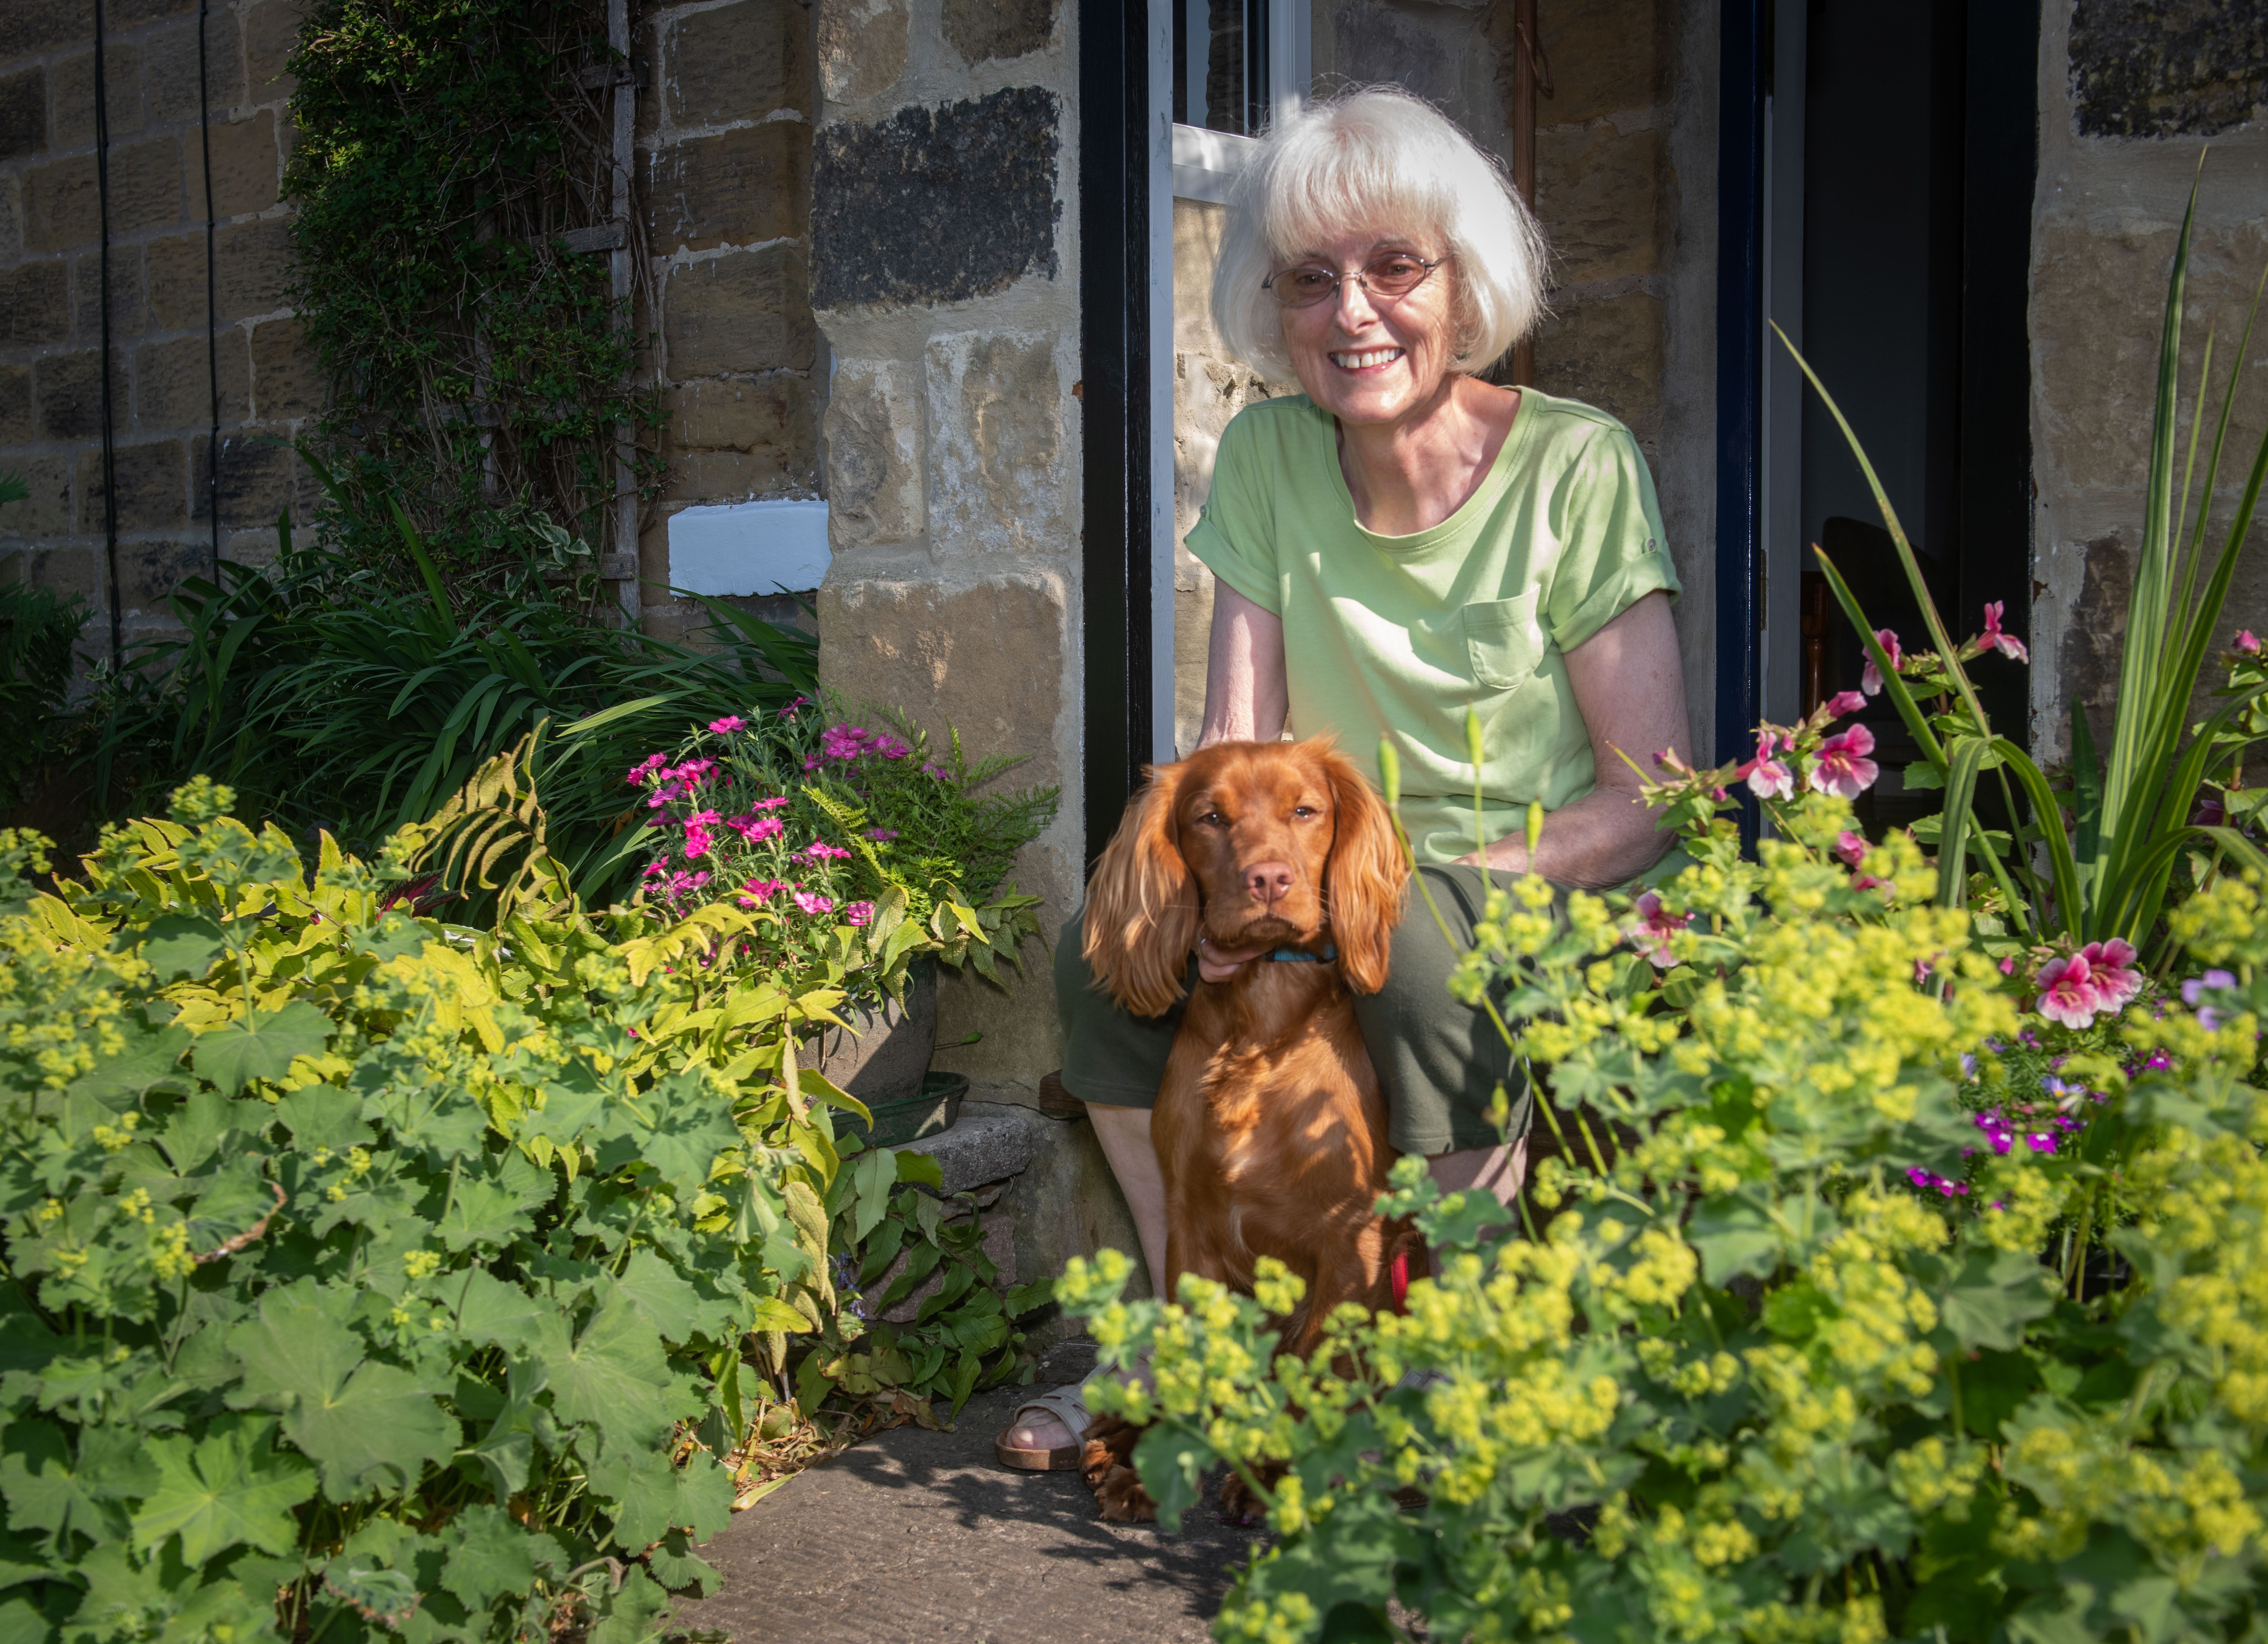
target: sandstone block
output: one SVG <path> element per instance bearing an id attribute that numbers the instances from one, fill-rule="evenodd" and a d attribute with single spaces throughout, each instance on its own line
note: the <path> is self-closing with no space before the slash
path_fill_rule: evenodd
<path id="1" fill-rule="evenodd" d="M 1660 299 L 1638 292 L 1620 297 L 1577 305 L 1555 316 L 1537 334 L 1535 356 L 1537 385 L 1549 393 L 1575 397 L 1608 412 L 1625 422 L 1649 458 L 1660 434 L 1661 381 L 1665 358 L 1664 306 Z"/>
<path id="2" fill-rule="evenodd" d="M 778 453 L 807 467 L 815 459 L 816 445 L 813 429 L 810 383 L 801 377 L 775 376 L 751 382 L 739 379 L 705 380 L 683 385 L 666 396 L 673 410 L 671 440 L 681 450 Z"/>
<path id="3" fill-rule="evenodd" d="M 98 549 L 77 545 L 51 547 L 20 547 L 0 564 L 0 576 L 12 575 L 28 585 L 49 589 L 62 598 L 75 594 L 99 610 L 101 604 L 101 567 Z M 97 622 L 89 622 L 89 635 L 101 632 Z M 0 544 L 8 541 L 7 534 L 0 532 Z"/>
<path id="4" fill-rule="evenodd" d="M 663 23 L 665 62 L 661 97 L 673 126 L 701 127 L 746 119 L 784 108 L 811 113 L 812 69 L 807 10 L 795 0 L 735 0 L 734 4 L 672 18 Z"/>
<path id="5" fill-rule="evenodd" d="M 287 305 L 292 268 L 290 217 L 276 217 L 223 224 L 215 235 L 216 297 L 220 324 L 275 313 Z M 204 236 L 200 231 L 150 242 L 147 248 L 151 308 L 158 327 L 166 330 L 202 329 L 206 323 L 207 304 Z"/>
<path id="6" fill-rule="evenodd" d="M 302 323 L 295 318 L 265 320 L 252 329 L 249 343 L 254 415 L 265 422 L 295 419 L 319 413 L 326 398 L 325 386 L 313 347 L 306 340 Z"/>
<path id="7" fill-rule="evenodd" d="M 38 4 L 12 4 L 0 9 L 0 61 L 23 57 L 92 40 L 93 30 L 92 0 L 43 0 Z"/>
<path id="8" fill-rule="evenodd" d="M 893 360 L 839 363 L 831 386 L 825 419 L 828 481 L 830 543 L 836 550 L 914 540 L 924 531 L 923 411 L 919 385 L 910 366 Z"/>
<path id="9" fill-rule="evenodd" d="M 31 366 L 26 365 L 0 366 L 0 446 L 27 444 L 35 437 Z"/>
<path id="10" fill-rule="evenodd" d="M 38 437 L 47 441 L 93 439 L 100 437 L 102 386 L 99 350 L 89 350 L 44 356 L 33 363 L 33 392 L 39 429 Z M 114 431 L 126 430 L 131 404 L 125 351 L 114 350 L 111 363 L 111 389 Z"/>
<path id="11" fill-rule="evenodd" d="M 988 59 L 1012 60 L 1049 45 L 1055 35 L 1059 10 L 1058 0 L 944 0 L 942 20 L 945 35 L 970 67 Z"/>
<path id="12" fill-rule="evenodd" d="M 214 214 L 219 220 L 259 212 L 276 203 L 282 164 L 276 137 L 276 111 L 263 108 L 244 120 L 213 125 L 210 130 Z M 202 150 L 193 134 L 183 148 L 193 216 L 201 217 L 203 193 Z"/>
<path id="13" fill-rule="evenodd" d="M 74 458 L 65 453 L 10 459 L 8 466 L 22 473 L 31 492 L 27 498 L 0 513 L 0 541 L 13 537 L 30 539 L 63 537 L 72 533 Z"/>
<path id="14" fill-rule="evenodd" d="M 52 147 L 67 148 L 92 143 L 95 139 L 93 52 L 90 49 L 50 65 Z M 112 143 L 143 129 L 139 50 L 133 43 L 111 38 L 107 33 L 117 26 L 106 18 L 105 63 L 106 105 Z"/>
<path id="15" fill-rule="evenodd" d="M 2073 6 L 2069 39 L 2070 76 L 2077 130 L 2086 136 L 2161 137 L 2178 135 L 2211 136 L 2246 124 L 2268 95 L 2268 23 L 2256 9 L 2144 4 L 2129 2 Z"/>
<path id="16" fill-rule="evenodd" d="M 858 103 L 876 95 L 895 83 L 904 70 L 907 57 L 909 18 L 906 0 L 819 0 L 816 31 L 821 89 L 828 104 Z"/>
<path id="17" fill-rule="evenodd" d="M 1060 107 L 1057 95 L 1041 87 L 1016 87 L 942 107 L 907 106 L 875 125 L 843 124 L 825 128 L 814 146 L 812 224 L 814 305 L 821 310 L 883 302 L 905 305 L 961 301 L 998 291 L 1030 273 L 1054 279 L 1059 271 L 1056 237 L 1060 205 L 1056 197 Z"/>
<path id="18" fill-rule="evenodd" d="M 1064 428 L 1063 385 L 1049 340 L 1009 335 L 957 334 L 932 339 L 924 360 L 932 476 L 928 512 L 932 545 L 938 551 L 1064 551 L 1076 539 L 1078 523 L 1071 511 L 1077 487 L 1066 466 L 1076 440 Z"/>
<path id="19" fill-rule="evenodd" d="M 249 101 L 262 102 L 278 101 L 289 96 L 296 82 L 286 70 L 286 61 L 296 45 L 298 25 L 305 8 L 304 0 L 259 0 L 243 12 L 242 29 L 249 84 Z"/>
<path id="20" fill-rule="evenodd" d="M 1570 286 L 1661 271 L 1666 268 L 1668 163 L 1664 132 L 1649 129 L 1623 134 L 1605 125 L 1539 134 L 1537 148 L 1537 206 L 1550 239 L 1554 283 Z"/>
<path id="21" fill-rule="evenodd" d="M 142 45 L 143 91 L 149 118 L 155 122 L 195 121 L 200 111 L 198 80 L 198 29 L 195 18 L 188 17 L 180 25 L 146 38 Z M 207 18 L 207 99 L 217 125 L 234 108 L 248 101 L 238 16 L 233 10 L 214 7 Z"/>
<path id="22" fill-rule="evenodd" d="M 68 265 L 59 257 L 22 263 L 0 272 L 0 344 L 13 348 L 44 346 L 63 342 L 69 337 L 70 327 Z"/>
<path id="23" fill-rule="evenodd" d="M 1064 582 L 1050 575 L 1022 572 L 954 589 L 922 581 L 832 576 L 818 595 L 821 683 L 856 700 L 901 706 L 938 738 L 949 723 L 959 729 L 971 760 L 1004 753 L 1032 755 L 1013 777 L 1019 784 L 1063 782 L 1056 751 L 1057 728 L 1063 714 L 1071 615 Z"/>
<path id="24" fill-rule="evenodd" d="M 212 419 L 211 400 L 217 378 L 221 422 L 241 422 L 249 414 L 249 363 L 245 334 L 232 327 L 216 334 L 209 364 L 207 337 L 196 334 L 141 347 L 135 358 L 134 418 L 136 430 L 144 435 L 209 426 Z"/>
<path id="25" fill-rule="evenodd" d="M 809 370 L 816 356 L 816 327 L 804 297 L 804 261 L 799 250 L 792 246 L 773 246 L 759 251 L 735 253 L 678 268 L 669 276 L 662 327 L 671 378 L 681 382 L 702 377 L 782 370 Z"/>
<path id="26" fill-rule="evenodd" d="M 272 527 L 280 511 L 290 505 L 296 518 L 305 517 L 298 494 L 299 479 L 298 466 L 284 429 L 254 426 L 223 430 L 218 470 L 210 476 L 216 489 L 224 529 Z M 200 523 L 209 518 L 207 437 L 198 436 L 192 443 L 190 455 L 190 517 Z"/>
<path id="27" fill-rule="evenodd" d="M 166 601 L 181 582 L 189 577 L 210 573 L 210 549 L 209 540 L 143 541 L 121 542 L 118 552 L 119 600 L 122 611 L 129 615 L 171 615 Z"/>
<path id="28" fill-rule="evenodd" d="M 652 244 L 657 254 L 678 249 L 699 250 L 725 244 L 745 246 L 803 235 L 810 217 L 810 128 L 799 121 L 780 121 L 677 143 L 651 154 L 645 193 Z"/>
<path id="29" fill-rule="evenodd" d="M 188 485 L 186 444 L 179 438 L 116 447 L 114 453 L 117 527 L 122 532 L 178 529 L 186 524 Z M 105 531 L 105 501 L 101 455 L 99 449 L 84 451 L 79 458 L 76 488 L 79 503 L 78 534 L 97 536 Z"/>
<path id="30" fill-rule="evenodd" d="M 198 0 L 112 0 L 105 8 L 105 29 L 115 28 L 122 32 L 151 21 L 196 11 Z"/>
<path id="31" fill-rule="evenodd" d="M 31 168 L 25 173 L 26 248 L 35 252 L 63 250 L 98 240 L 99 231 L 99 202 L 94 155 L 85 153 Z M 169 135 L 114 148 L 110 159 L 110 230 L 114 238 L 182 220 L 183 201 L 178 140 Z"/>
<path id="32" fill-rule="evenodd" d="M 111 246 L 108 285 L 111 333 L 114 344 L 150 328 L 142 248 L 129 242 Z M 71 337 L 81 343 L 98 343 L 101 336 L 103 283 L 101 254 L 98 249 L 85 251 L 71 259 Z"/>
<path id="33" fill-rule="evenodd" d="M 0 160 L 12 160 L 38 151 L 45 146 L 47 128 L 45 71 L 35 67 L 0 78 Z"/>
<path id="34" fill-rule="evenodd" d="M 1553 70 L 1554 96 L 1538 99 L 1538 123 L 1543 127 L 1587 122 L 1608 114 L 1646 108 L 1668 100 L 1675 64 L 1675 7 L 1667 0 L 1553 0 L 1539 17 L 1539 34 Z"/>
<path id="35" fill-rule="evenodd" d="M 15 262 L 25 254 L 21 177 L 14 173 L 0 177 L 0 265 Z"/>
<path id="36" fill-rule="evenodd" d="M 1130 1254 L 1135 1266 L 1125 1294 L 1130 1298 L 1153 1294 L 1130 1210 L 1088 1121 L 1041 1120 L 1033 1163 L 1013 1179 L 997 1207 L 1007 1210 L 1014 1228 L 1017 1269 L 1026 1275 L 1060 1273 L 1071 1255 L 1089 1256 L 1108 1246 Z M 1072 1334 L 1071 1324 L 1049 1311 L 1028 1327 L 1030 1344 L 1037 1349 Z M 963 1113 L 972 1112 L 976 1104 L 964 1104 Z M 1052 1024 L 1053 1009 L 1043 1011 Z"/>
<path id="37" fill-rule="evenodd" d="M 799 460 L 795 454 L 773 448 L 745 452 L 727 450 L 673 453 L 663 494 L 665 502 L 690 504 L 740 502 L 796 492 L 808 493 L 817 480 L 815 453 L 806 453 Z"/>

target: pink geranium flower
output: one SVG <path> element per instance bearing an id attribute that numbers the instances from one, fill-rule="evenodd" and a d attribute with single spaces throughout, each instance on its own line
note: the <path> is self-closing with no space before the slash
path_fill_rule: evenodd
<path id="1" fill-rule="evenodd" d="M 1747 782 L 1752 791 L 1761 799 L 1792 797 L 1794 786 L 1793 774 L 1785 763 L 1771 758 L 1777 747 L 1793 748 L 1794 743 L 1768 729 L 1759 733 L 1756 758 L 1741 767 L 1738 774 Z"/>
<path id="2" fill-rule="evenodd" d="M 1863 835 L 1849 829 L 1839 833 L 1834 849 L 1837 859 L 1852 869 L 1859 866 L 1869 847 L 1869 842 Z"/>
<path id="3" fill-rule="evenodd" d="M 2123 939 L 2113 938 L 2107 941 L 2088 943 L 2080 952 L 2089 966 L 2090 980 L 2102 1001 L 2102 1009 L 2114 1011 L 2121 1009 L 2140 993 L 2144 977 L 2136 964 L 2137 951 Z"/>
<path id="4" fill-rule="evenodd" d="M 2007 657 L 2022 662 L 2029 662 L 2028 650 L 2021 641 L 2002 631 L 2000 625 L 2006 602 L 1988 602 L 1984 607 L 1984 627 L 1980 641 L 1985 648 L 1999 650 Z"/>
<path id="5" fill-rule="evenodd" d="M 1823 741 L 1819 750 L 1818 760 L 1808 779 L 1814 791 L 1834 794 L 1851 801 L 1877 780 L 1880 767 L 1868 756 L 1875 746 L 1873 732 L 1863 724 L 1854 724 L 1848 730 Z"/>
<path id="6" fill-rule="evenodd" d="M 744 729 L 747 722 L 740 716 L 725 716 L 709 723 L 707 728 L 710 732 L 721 735 L 728 735 Z"/>
<path id="7" fill-rule="evenodd" d="M 2263 650 L 2263 642 L 2250 630 L 2246 629 L 2239 632 L 2235 638 L 2235 645 L 2238 650 L 2249 655 L 2259 656 Z"/>
<path id="8" fill-rule="evenodd" d="M 2041 990 L 2034 1006 L 2044 1016 L 2074 1029 L 2087 1028 L 2105 1006 L 2102 997 L 2095 986 L 2091 964 L 2083 953 L 2050 960 L 2035 977 L 2035 985 Z"/>
<path id="9" fill-rule="evenodd" d="M 1866 696 L 1878 695 L 1883 687 L 1883 679 L 1874 660 L 1870 655 L 1862 672 L 1861 690 Z M 1894 671 L 1897 667 L 1902 655 L 1897 636 L 1892 629 L 1877 630 L 1875 636 Z"/>
<path id="10" fill-rule="evenodd" d="M 1625 935 L 1634 948 L 1659 970 L 1667 970 L 1676 963 L 1669 945 L 1670 937 L 1689 926 L 1691 914 L 1665 912 L 1659 894 L 1649 889 L 1636 898 L 1635 909 L 1638 919 L 1625 928 Z"/>
<path id="11" fill-rule="evenodd" d="M 1859 711 L 1866 706 L 1866 696 L 1859 692 L 1846 690 L 1836 694 L 1825 705 L 1830 716 L 1838 718 Z"/>
<path id="12" fill-rule="evenodd" d="M 793 892 L 792 899 L 797 907 L 806 914 L 815 916 L 830 912 L 835 905 L 832 899 L 819 893 L 799 890 Z"/>

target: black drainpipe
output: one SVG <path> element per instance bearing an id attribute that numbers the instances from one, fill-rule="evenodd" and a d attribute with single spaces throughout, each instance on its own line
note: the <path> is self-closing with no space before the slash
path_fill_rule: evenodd
<path id="1" fill-rule="evenodd" d="M 215 257 L 215 228 L 210 138 L 209 78 L 207 65 L 207 21 L 210 0 L 200 0 L 199 17 L 200 130 L 203 165 L 208 312 L 208 365 L 210 393 L 210 425 L 206 482 L 212 576 L 217 584 L 221 552 L 217 489 L 217 472 L 219 458 L 219 400 L 217 359 L 217 268 Z"/>
<path id="2" fill-rule="evenodd" d="M 111 297 L 107 168 L 108 131 L 107 128 L 102 0 L 93 0 L 94 33 L 93 84 L 97 145 L 99 241 L 99 276 L 100 281 L 99 310 L 100 342 L 101 467 L 105 504 L 105 530 L 109 612 L 114 668 L 123 670 L 122 620 L 118 567 L 114 419 L 111 384 Z"/>

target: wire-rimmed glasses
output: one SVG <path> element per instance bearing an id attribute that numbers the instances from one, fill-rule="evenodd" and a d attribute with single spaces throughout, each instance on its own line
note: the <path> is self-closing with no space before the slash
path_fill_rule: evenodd
<path id="1" fill-rule="evenodd" d="M 1376 257 L 1350 275 L 1321 264 L 1300 264 L 1272 273 L 1263 285 L 1281 306 L 1302 309 L 1336 297 L 1342 280 L 1352 278 L 1372 297 L 1391 300 L 1407 296 L 1448 258 L 1426 260 L 1408 253 L 1388 253 Z"/>

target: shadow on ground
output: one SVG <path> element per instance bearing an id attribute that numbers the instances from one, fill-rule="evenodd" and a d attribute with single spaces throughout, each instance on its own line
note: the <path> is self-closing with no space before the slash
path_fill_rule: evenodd
<path id="1" fill-rule="evenodd" d="M 949 1434 L 905 1427 L 887 1432 L 799 1476 L 741 1515 L 703 1550 L 725 1579 L 713 1597 L 680 1604 L 670 1625 L 685 1632 L 727 1633 L 736 1644 L 1200 1644 L 1232 1574 L 1260 1537 L 1221 1523 L 1209 1505 L 1189 1516 L 1179 1536 L 1165 1537 L 1154 1527 L 1104 1524 L 1077 1473 L 1016 1473 L 998 1467 L 991 1445 L 1027 1390 L 1005 1389 L 972 1399 Z M 1044 1369 L 1057 1381 L 1085 1367 L 1059 1354 Z"/>

